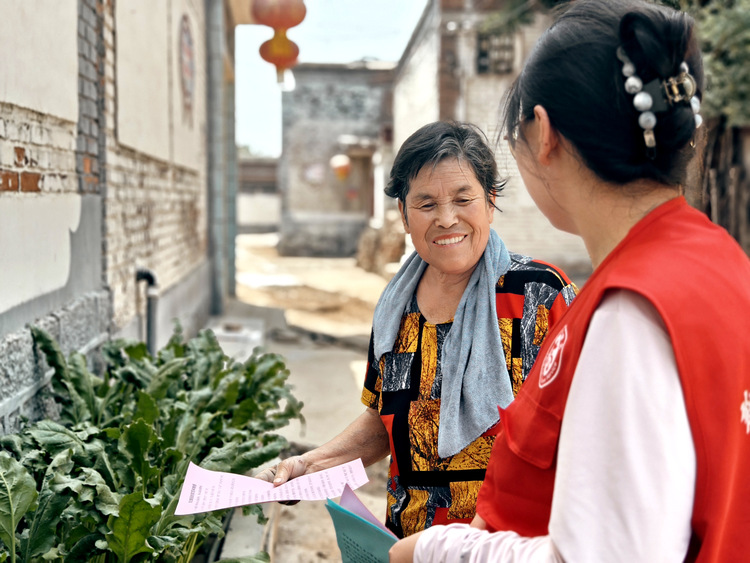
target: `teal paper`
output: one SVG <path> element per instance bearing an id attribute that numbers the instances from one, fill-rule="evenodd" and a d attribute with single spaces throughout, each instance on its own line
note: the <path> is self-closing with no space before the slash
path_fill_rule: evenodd
<path id="1" fill-rule="evenodd" d="M 396 542 L 396 538 L 328 498 L 326 505 L 334 524 L 338 545 L 341 552 L 343 563 L 388 563 L 388 552 L 391 546 Z"/>

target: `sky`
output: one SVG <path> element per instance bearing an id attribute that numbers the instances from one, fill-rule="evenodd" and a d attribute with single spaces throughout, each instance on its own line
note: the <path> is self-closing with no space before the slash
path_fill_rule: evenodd
<path id="1" fill-rule="evenodd" d="M 287 36 L 298 45 L 300 52 L 298 63 L 345 63 L 367 58 L 389 61 L 398 61 L 425 7 L 426 0 L 304 0 L 307 11 L 305 19 L 300 25 L 289 30 Z M 279 156 L 281 152 L 281 93 L 277 84 L 275 67 L 260 58 L 258 51 L 261 44 L 274 35 L 270 27 L 259 25 L 241 25 L 235 31 L 236 139 L 237 145 L 248 145 L 255 154 L 267 156 Z"/>

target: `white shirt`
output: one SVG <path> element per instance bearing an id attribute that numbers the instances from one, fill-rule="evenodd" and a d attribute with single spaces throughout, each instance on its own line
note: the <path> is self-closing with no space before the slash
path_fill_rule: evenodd
<path id="1" fill-rule="evenodd" d="M 690 539 L 696 468 L 696 456 L 671 343 L 661 318 L 647 299 L 621 289 L 608 294 L 593 314 L 571 386 L 560 431 L 557 467 L 548 536 L 524 538 L 511 531 L 491 533 L 461 524 L 431 527 L 422 534 L 416 546 L 414 561 L 423 563 L 499 561 L 518 562 L 680 562 L 684 561 Z"/>

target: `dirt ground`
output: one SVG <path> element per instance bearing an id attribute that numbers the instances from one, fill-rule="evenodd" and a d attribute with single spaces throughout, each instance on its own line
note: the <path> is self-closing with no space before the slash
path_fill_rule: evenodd
<path id="1" fill-rule="evenodd" d="M 369 335 L 374 308 L 378 298 L 387 283 L 386 279 L 376 274 L 366 272 L 356 266 L 354 258 L 328 258 L 280 257 L 276 251 L 277 235 L 272 234 L 258 235 L 241 235 L 237 237 L 236 257 L 237 281 L 237 298 L 249 304 L 285 309 L 288 323 L 316 332 L 338 336 L 359 335 Z"/>

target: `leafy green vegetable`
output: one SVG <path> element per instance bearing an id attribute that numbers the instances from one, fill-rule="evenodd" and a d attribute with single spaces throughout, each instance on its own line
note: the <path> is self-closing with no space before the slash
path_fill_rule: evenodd
<path id="1" fill-rule="evenodd" d="M 295 418 L 302 419 L 301 406 L 286 383 L 287 373 L 282 357 L 256 350 L 246 362 L 240 364 L 224 354 L 212 332 L 206 331 L 186 343 L 178 326 L 169 343 L 152 358 L 144 344 L 115 340 L 102 346 L 105 370 L 100 376 L 90 372 L 84 357 L 76 353 L 65 359 L 54 339 L 41 329 L 31 328 L 35 342 L 53 371 L 52 392 L 62 408 L 60 421 L 43 420 L 29 425 L 18 434 L 0 437 L 0 471 L 0 562 L 89 561 L 101 563 L 153 561 L 186 563 L 192 560 L 207 538 L 223 536 L 222 519 L 230 510 L 178 517 L 173 514 L 189 461 L 217 470 L 244 473 L 274 458 L 288 443 L 273 432 Z M 263 511 L 255 505 L 242 511 L 264 521 Z M 235 561 L 269 562 L 267 553 Z"/>
<path id="2" fill-rule="evenodd" d="M 0 540 L 10 549 L 10 558 L 11 562 L 16 562 L 16 531 L 25 514 L 37 497 L 36 485 L 33 479 L 23 467 L 23 466 L 5 452 L 0 452 Z"/>
<path id="3" fill-rule="evenodd" d="M 119 516 L 110 516 L 107 525 L 111 532 L 106 537 L 109 548 L 113 551 L 120 563 L 129 563 L 134 556 L 140 553 L 151 553 L 155 550 L 146 542 L 150 529 L 158 520 L 161 512 L 159 505 L 155 506 L 143 498 L 143 494 L 139 492 L 134 492 L 123 497 L 119 507 Z"/>

